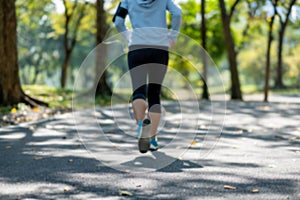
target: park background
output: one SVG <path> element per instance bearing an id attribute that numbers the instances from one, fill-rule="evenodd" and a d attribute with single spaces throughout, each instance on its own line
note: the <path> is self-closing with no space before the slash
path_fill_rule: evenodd
<path id="1" fill-rule="evenodd" d="M 71 107 L 72 91 L 80 66 L 89 53 L 100 43 L 111 36 L 117 33 L 112 21 L 113 16 L 119 1 L 52 0 L 38 1 L 10 0 L 1 2 L 1 27 L 0 32 L 1 36 L 0 67 L 1 74 L 0 83 L 0 102 L 2 114 L 27 109 L 29 105 L 37 111 L 40 105 L 47 105 L 51 108 L 65 110 Z M 244 95 L 256 93 L 260 95 L 259 100 L 268 102 L 269 91 L 282 94 L 294 95 L 299 93 L 300 79 L 300 59 L 298 54 L 300 50 L 300 34 L 299 30 L 300 20 L 300 1 L 294 0 L 287 1 L 279 0 L 218 0 L 197 1 L 193 0 L 178 0 L 177 2 L 182 9 L 183 15 L 181 32 L 199 43 L 207 52 L 218 68 L 223 80 L 224 86 L 220 86 L 228 95 L 229 99 L 243 100 Z M 203 80 L 207 76 L 204 64 L 200 76 L 187 61 L 171 56 L 170 66 L 186 77 L 193 87 L 200 99 L 209 99 L 209 93 Z M 110 96 L 117 79 L 127 70 L 125 61 L 104 73 L 97 86 L 97 104 L 102 105 L 110 105 Z M 187 44 L 184 48 L 188 52 L 193 52 L 191 45 Z M 165 95 L 169 99 L 173 97 Z"/>
<path id="2" fill-rule="evenodd" d="M 197 95 L 196 108 L 191 105 L 191 101 L 183 101 L 181 105 L 165 89 L 163 105 L 167 112 L 165 125 L 159 137 L 161 148 L 157 151 L 141 155 L 137 150 L 136 139 L 123 131 L 131 132 L 136 122 L 129 116 L 130 104 L 106 106 L 111 104 L 111 92 L 120 76 L 127 71 L 125 56 L 112 64 L 96 86 L 98 94 L 84 93 L 96 100 L 96 105 L 87 100 L 85 95 L 80 96 L 83 104 L 88 104 L 91 109 L 76 109 L 71 112 L 75 77 L 84 77 L 86 73 L 78 74 L 83 61 L 98 44 L 114 35 L 116 31 L 111 21 L 119 1 L 47 0 L 0 0 L 0 188 L 0 199 L 180 199 L 283 199 L 300 199 L 300 177 L 299 170 L 300 137 L 299 76 L 300 70 L 299 45 L 300 1 L 296 0 L 196 0 L 177 1 L 182 8 L 183 18 L 181 33 L 186 35 L 200 46 L 204 47 L 215 63 L 223 79 L 221 90 L 214 90 L 216 95 L 226 93 L 226 102 L 211 98 L 211 88 L 206 88 L 202 79 L 205 74 L 205 63 L 199 63 L 201 77 L 189 61 L 200 60 L 203 55 L 195 50 L 190 42 L 178 49 L 191 54 L 182 59 L 171 54 L 170 67 L 186 77 Z M 126 156 L 120 151 L 121 155 L 111 155 L 117 145 L 126 146 Z M 168 142 L 174 139 L 174 132 L 183 136 L 175 147 Z M 116 168 L 110 163 L 95 157 L 104 155 L 113 160 Z M 175 85 L 186 89 L 184 83 L 174 77 Z M 158 170 L 157 165 L 172 160 L 170 164 Z M 170 152 L 182 153 L 187 147 L 187 151 L 183 156 L 173 156 Z M 184 125 L 182 130 L 175 132 L 179 124 Z M 107 143 L 103 142 L 102 135 L 110 139 Z M 198 134 L 191 139 L 188 134 Z M 91 67 L 89 74 L 96 74 Z M 207 79 L 214 79 L 207 73 Z M 129 157 L 129 163 L 122 160 Z M 138 168 L 143 173 L 135 173 Z"/>

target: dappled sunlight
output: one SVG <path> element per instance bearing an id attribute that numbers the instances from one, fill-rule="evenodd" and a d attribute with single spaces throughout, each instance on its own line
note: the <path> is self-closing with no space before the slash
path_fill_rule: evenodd
<path id="1" fill-rule="evenodd" d="M 175 190 L 171 197 L 176 199 L 182 197 L 182 191 L 191 198 L 206 195 L 211 198 L 246 194 L 251 199 L 257 198 L 257 192 L 261 198 L 279 198 L 288 196 L 295 193 L 299 187 L 299 125 L 299 107 L 295 104 L 271 104 L 247 102 L 227 102 L 226 120 L 220 125 L 224 116 L 215 112 L 213 118 L 209 113 L 212 103 L 203 101 L 201 105 L 200 113 L 178 114 L 178 107 L 173 107 L 171 102 L 162 103 L 167 113 L 164 117 L 165 122 L 161 128 L 158 136 L 161 147 L 157 152 L 139 153 L 135 136 L 135 122 L 128 115 L 128 107 L 117 107 L 115 111 L 118 117 L 116 122 L 112 112 L 105 108 L 97 108 L 96 112 L 88 111 L 80 111 L 75 115 L 81 123 L 75 127 L 74 120 L 67 114 L 57 119 L 28 126 L 1 129 L 3 134 L 0 141 L 6 149 L 2 150 L 0 156 L 1 165 L 0 178 L 2 197 L 13 196 L 15 190 L 22 197 L 46 199 L 54 196 L 61 199 L 65 194 L 71 198 L 95 198 L 108 199 L 118 196 L 120 191 L 129 192 L 138 198 L 164 198 L 168 191 Z M 189 103 L 181 105 L 180 110 L 190 110 Z M 14 156 L 15 160 L 7 162 L 7 156 Z M 223 104 L 216 103 L 214 109 L 218 110 Z M 216 134 L 223 125 L 221 137 Z"/>
<path id="2" fill-rule="evenodd" d="M 30 200 L 71 199 L 77 200 L 110 199 L 185 199 L 189 200 L 210 199 L 244 199 L 248 200 L 267 199 L 300 199 L 300 67 L 299 44 L 300 1 L 220 0 L 216 1 L 174 0 L 143 1 L 135 10 L 131 0 L 122 1 L 88 0 L 29 0 L 2 0 L 0 6 L 0 199 Z M 132 100 L 137 97 L 131 93 L 146 84 L 145 93 L 137 98 L 147 97 L 149 107 L 144 116 L 151 121 L 142 122 L 138 112 L 133 113 Z M 157 130 L 151 130 L 151 135 L 157 133 L 158 150 L 143 152 L 139 147 L 147 135 L 145 129 L 157 127 L 155 117 L 159 117 L 161 112 L 161 119 Z M 161 85 L 161 105 L 152 109 L 151 97 L 157 100 L 151 87 Z M 148 61 L 144 49 L 160 49 L 169 54 L 158 54 Z M 161 7 L 164 11 L 151 16 L 150 21 L 147 17 L 139 18 L 140 14 L 155 14 L 158 10 L 152 6 L 168 3 Z M 167 60 L 161 67 L 155 59 L 163 57 Z M 147 127 L 139 134 L 137 130 L 137 124 Z M 146 61 L 150 68 L 140 65 Z M 144 80 L 135 83 L 134 78 Z"/>
<path id="3" fill-rule="evenodd" d="M 0 140 L 18 140 L 23 138 L 27 135 L 24 133 L 2 133 L 5 131 L 1 132 L 0 136 Z"/>
<path id="4" fill-rule="evenodd" d="M 1 191 L 1 195 L 5 196 L 6 195 L 14 195 L 17 190 L 20 196 L 27 195 L 32 194 L 30 195 L 36 194 L 36 197 L 38 193 L 39 195 L 41 190 L 42 190 L 45 196 L 49 196 L 57 194 L 63 192 L 66 187 L 73 189 L 73 187 L 69 185 L 61 183 L 53 184 L 54 183 L 40 182 L 36 182 L 32 183 L 28 182 L 19 182 L 18 184 L 12 183 L 6 183 L 0 182 L 0 184 L 2 184 L 5 189 L 6 190 Z M 42 198 L 43 196 L 39 197 Z"/>

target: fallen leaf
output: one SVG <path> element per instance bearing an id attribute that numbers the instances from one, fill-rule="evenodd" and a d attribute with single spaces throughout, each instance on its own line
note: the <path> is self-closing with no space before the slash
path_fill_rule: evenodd
<path id="1" fill-rule="evenodd" d="M 299 139 L 299 137 L 295 136 L 296 137 L 292 137 L 288 139 L 290 141 L 288 142 L 293 142 Z"/>
<path id="2" fill-rule="evenodd" d="M 40 110 L 40 108 L 39 107 L 35 107 L 31 110 L 33 110 L 33 112 L 39 112 Z"/>
<path id="3" fill-rule="evenodd" d="M 259 109 L 265 111 L 269 111 L 270 109 L 270 107 L 268 106 L 263 106 L 259 107 Z"/>
<path id="4" fill-rule="evenodd" d="M 132 193 L 128 191 L 120 190 L 119 193 L 120 196 L 132 196 Z"/>
<path id="5" fill-rule="evenodd" d="M 274 137 L 278 139 L 282 139 L 285 140 L 286 138 L 284 136 L 280 135 L 275 135 Z"/>
<path id="6" fill-rule="evenodd" d="M 64 187 L 64 192 L 68 192 L 72 189 L 68 186 Z"/>
<path id="7" fill-rule="evenodd" d="M 35 156 L 34 155 L 34 159 L 37 160 L 43 160 L 43 157 Z"/>
<path id="8" fill-rule="evenodd" d="M 12 108 L 10 112 L 12 113 L 16 113 L 17 111 L 17 109 L 16 108 Z"/>
<path id="9" fill-rule="evenodd" d="M 261 191 L 258 189 L 252 189 L 251 192 L 254 193 L 259 193 Z"/>
<path id="10" fill-rule="evenodd" d="M 190 145 L 194 146 L 192 145 L 196 145 L 196 142 L 195 141 L 191 141 L 190 144 Z"/>
<path id="11" fill-rule="evenodd" d="M 36 127 L 37 126 L 31 126 L 30 125 L 29 130 L 34 131 L 35 131 Z"/>
<path id="12" fill-rule="evenodd" d="M 233 186 L 228 185 L 224 185 L 224 189 L 231 190 L 236 190 L 237 188 Z"/>

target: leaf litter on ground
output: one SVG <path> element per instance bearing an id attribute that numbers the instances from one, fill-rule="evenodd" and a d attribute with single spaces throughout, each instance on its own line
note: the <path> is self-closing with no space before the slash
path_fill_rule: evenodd
<path id="1" fill-rule="evenodd" d="M 233 186 L 229 185 L 224 185 L 224 189 L 231 190 L 237 190 L 237 188 Z"/>
<path id="2" fill-rule="evenodd" d="M 119 190 L 119 195 L 122 196 L 132 196 L 132 193 L 128 191 L 124 190 Z"/>

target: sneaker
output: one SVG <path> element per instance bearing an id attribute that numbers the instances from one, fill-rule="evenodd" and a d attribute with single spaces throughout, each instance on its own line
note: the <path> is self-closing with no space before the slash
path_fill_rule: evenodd
<path id="1" fill-rule="evenodd" d="M 136 135 L 137 139 L 139 139 L 142 133 L 143 121 L 144 120 L 140 120 L 138 123 L 137 132 L 137 137 Z"/>
<path id="2" fill-rule="evenodd" d="M 145 120 L 139 122 L 138 125 L 138 146 L 139 150 L 141 153 L 145 153 L 149 150 L 150 144 L 150 135 L 149 137 L 150 125 L 151 123 L 149 119 L 145 119 Z"/>
<path id="3" fill-rule="evenodd" d="M 156 151 L 158 148 L 158 142 L 157 137 L 153 138 L 150 138 L 150 148 L 149 149 L 153 151 Z"/>

